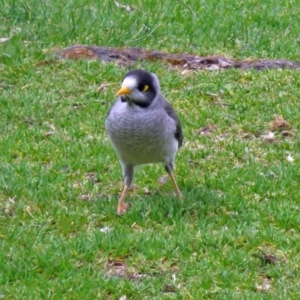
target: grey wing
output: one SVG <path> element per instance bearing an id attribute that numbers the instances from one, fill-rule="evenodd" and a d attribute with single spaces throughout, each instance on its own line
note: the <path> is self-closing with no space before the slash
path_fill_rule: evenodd
<path id="1" fill-rule="evenodd" d="M 110 108 L 107 114 L 107 118 L 108 118 L 113 108 L 116 106 L 119 99 L 117 99 Z"/>
<path id="2" fill-rule="evenodd" d="M 164 103 L 163 105 L 166 112 L 175 122 L 176 126 L 176 129 L 174 133 L 175 138 L 178 140 L 178 147 L 181 147 L 183 142 L 183 134 L 180 121 L 178 116 L 173 108 L 170 103 L 168 103 L 164 98 Z"/>

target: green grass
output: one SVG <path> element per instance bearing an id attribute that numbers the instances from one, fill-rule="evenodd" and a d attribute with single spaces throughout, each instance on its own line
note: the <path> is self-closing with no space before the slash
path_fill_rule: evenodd
<path id="1" fill-rule="evenodd" d="M 137 63 L 136 67 L 142 67 L 156 73 L 160 79 L 163 93 L 180 114 L 185 136 L 184 146 L 178 153 L 175 173 L 185 199 L 181 203 L 174 197 L 171 182 L 159 186 L 157 179 L 165 174 L 162 166 L 144 166 L 136 172 L 135 187 L 128 199 L 132 205 L 128 213 L 120 218 L 115 214 L 122 183 L 119 162 L 104 130 L 106 114 L 114 100 L 122 77 L 128 70 L 113 63 L 102 64 L 97 61 L 65 61 L 37 67 L 39 61 L 50 58 L 53 51 L 76 43 L 112 46 L 135 46 L 172 52 L 193 52 L 201 55 L 220 54 L 240 59 L 255 58 L 282 58 L 300 60 L 299 16 L 300 8 L 296 1 L 160 1 L 125 1 L 133 9 L 130 14 L 110 1 L 22 1 L 1 1 L 0 6 L 0 37 L 12 37 L 0 46 L 0 297 L 6 299 L 119 299 L 125 295 L 129 299 L 298 299 L 300 284 L 299 228 L 300 220 L 299 130 L 300 88 L 299 71 L 274 70 L 258 72 L 253 70 L 199 71 L 185 74 L 159 63 Z M 292 135 L 285 137 L 279 130 L 273 143 L 268 142 L 261 136 L 269 132 L 274 115 L 282 115 L 291 125 Z M 275 255 L 280 260 L 276 263 L 264 265 L 254 256 L 261 251 Z M 215 130 L 206 135 L 199 134 L 199 129 L 214 124 Z M 96 90 L 103 81 L 110 84 L 101 94 Z M 291 155 L 293 163 L 286 158 Z"/>

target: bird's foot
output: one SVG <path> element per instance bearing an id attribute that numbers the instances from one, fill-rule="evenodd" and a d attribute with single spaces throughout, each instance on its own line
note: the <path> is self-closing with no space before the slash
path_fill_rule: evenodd
<path id="1" fill-rule="evenodd" d="M 126 213 L 127 209 L 130 207 L 130 203 L 122 202 L 123 203 L 119 203 L 118 206 L 117 211 L 117 215 L 119 215 L 119 216 L 125 213 Z"/>

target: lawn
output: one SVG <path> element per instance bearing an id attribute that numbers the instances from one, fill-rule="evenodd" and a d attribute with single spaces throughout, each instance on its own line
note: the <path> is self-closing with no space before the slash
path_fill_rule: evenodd
<path id="1" fill-rule="evenodd" d="M 104 129 L 105 118 L 128 67 L 120 67 L 114 62 L 104 64 L 96 60 L 64 60 L 49 64 L 37 65 L 41 61 L 51 59 L 56 50 L 76 44 L 116 47 L 138 47 L 175 53 L 184 52 L 202 55 L 223 55 L 237 59 L 274 58 L 300 61 L 300 7 L 296 1 L 216 1 L 181 0 L 177 1 L 132 0 L 128 1 L 8 1 L 0 0 L 0 266 L 0 299 L 290 299 L 298 299 L 300 286 L 300 205 L 299 140 L 300 70 L 203 70 L 187 72 L 159 62 L 138 62 L 131 68 L 143 68 L 155 73 L 160 80 L 163 93 L 179 114 L 185 138 L 183 146 L 177 155 L 175 174 L 185 200 L 180 202 L 174 196 L 171 182 L 162 183 L 164 168 L 159 165 L 143 166 L 136 173 L 134 188 L 128 198 L 132 208 L 120 218 L 116 214 L 117 201 L 123 186 L 120 165 Z M 98 91 L 99 84 L 105 84 L 104 90 Z"/>

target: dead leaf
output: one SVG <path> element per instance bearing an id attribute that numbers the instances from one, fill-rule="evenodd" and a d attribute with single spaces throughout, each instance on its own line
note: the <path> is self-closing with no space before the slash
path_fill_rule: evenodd
<path id="1" fill-rule="evenodd" d="M 79 196 L 81 200 L 86 201 L 90 201 L 92 199 L 92 195 L 90 194 L 82 194 Z"/>
<path id="2" fill-rule="evenodd" d="M 213 98 L 218 98 L 221 96 L 219 94 L 210 92 L 209 92 L 205 93 L 205 94 L 212 97 Z"/>
<path id="3" fill-rule="evenodd" d="M 59 61 L 54 59 L 50 59 L 48 60 L 44 60 L 37 63 L 36 65 L 39 66 L 50 65 L 48 64 L 58 63 Z"/>
<path id="4" fill-rule="evenodd" d="M 190 70 L 186 69 L 182 71 L 181 74 L 182 75 L 186 75 L 190 73 Z"/>
<path id="5" fill-rule="evenodd" d="M 122 261 L 118 260 L 109 260 L 105 267 L 106 271 L 106 274 L 104 274 L 108 277 L 126 277 L 127 273 L 126 274 L 127 269 L 127 265 Z"/>
<path id="6" fill-rule="evenodd" d="M 269 292 L 269 291 L 271 288 L 271 282 L 272 282 L 271 278 L 263 276 L 262 278 L 261 276 L 261 282 L 260 284 L 256 284 L 255 287 L 256 291 L 263 292 Z"/>
<path id="7" fill-rule="evenodd" d="M 148 277 L 148 275 L 135 272 L 128 274 L 127 277 L 129 279 L 139 279 L 143 278 Z"/>
<path id="8" fill-rule="evenodd" d="M 295 132 L 290 130 L 284 130 L 281 132 L 282 136 L 287 137 L 291 137 L 295 136 Z"/>
<path id="9" fill-rule="evenodd" d="M 174 286 L 176 283 L 176 273 L 173 273 L 172 276 L 172 280 Z"/>
<path id="10" fill-rule="evenodd" d="M 208 125 L 204 127 L 197 130 L 197 133 L 201 135 L 207 135 L 213 132 L 213 131 L 217 130 L 217 126 L 215 125 Z"/>
<path id="11" fill-rule="evenodd" d="M 199 162 L 195 161 L 196 160 L 189 159 L 188 162 L 188 164 L 194 167 L 198 167 L 200 165 Z"/>
<path id="12" fill-rule="evenodd" d="M 268 175 L 272 178 L 276 177 L 276 174 L 272 171 L 270 171 Z"/>
<path id="13" fill-rule="evenodd" d="M 106 87 L 111 85 L 113 84 L 109 83 L 111 84 L 104 82 L 102 83 L 98 86 L 98 90 L 97 90 L 99 93 L 104 91 Z"/>
<path id="14" fill-rule="evenodd" d="M 52 124 L 49 125 L 49 126 L 51 130 L 45 133 L 44 136 L 47 137 L 51 136 L 52 135 L 56 132 L 56 127 Z"/>
<path id="15" fill-rule="evenodd" d="M 204 68 L 206 70 L 208 70 L 213 71 L 221 69 L 220 68 L 220 66 L 215 64 L 212 65 Z"/>
<path id="16" fill-rule="evenodd" d="M 168 175 L 164 175 L 158 178 L 158 183 L 162 185 L 166 184 L 168 177 Z"/>
<path id="17" fill-rule="evenodd" d="M 80 187 L 80 184 L 76 182 L 76 183 L 73 184 L 73 188 L 76 189 Z"/>
<path id="18" fill-rule="evenodd" d="M 279 259 L 274 255 L 272 254 L 256 254 L 258 253 L 251 255 L 254 257 L 259 258 L 264 265 L 269 264 L 273 264 L 277 263 Z"/>
<path id="19" fill-rule="evenodd" d="M 143 189 L 145 194 L 147 195 L 151 195 L 151 191 L 147 188 L 145 186 Z"/>
<path id="20" fill-rule="evenodd" d="M 0 82 L 0 89 L 8 88 L 12 88 L 13 86 L 14 85 L 10 85 L 3 82 Z"/>
<path id="21" fill-rule="evenodd" d="M 88 172 L 90 173 L 86 173 L 85 176 L 85 177 L 89 179 L 89 180 L 92 184 L 96 184 L 100 182 L 100 180 L 96 177 L 97 175 L 97 173 L 93 172 Z"/>
<path id="22" fill-rule="evenodd" d="M 139 273 L 133 269 L 133 271 L 131 267 L 130 271 L 127 265 L 126 265 L 124 261 L 116 259 L 117 260 L 109 260 L 105 267 L 106 271 L 106 276 L 109 277 L 120 277 L 134 280 L 144 278 L 149 276 L 147 274 Z"/>
<path id="23" fill-rule="evenodd" d="M 245 139 L 249 139 L 253 138 L 254 134 L 253 136 L 253 133 L 246 131 L 244 131 L 240 134 L 241 138 Z"/>
<path id="24" fill-rule="evenodd" d="M 227 60 L 223 59 L 224 58 L 219 58 L 219 64 L 221 68 L 228 68 L 232 67 L 232 63 Z"/>
<path id="25" fill-rule="evenodd" d="M 52 124 L 49 125 L 49 126 L 52 131 L 56 131 L 56 127 Z"/>
<path id="26" fill-rule="evenodd" d="M 118 3 L 120 2 L 115 1 L 114 2 L 117 7 L 125 9 L 129 14 L 130 12 L 131 14 L 132 10 L 129 5 L 125 5 Z"/>
<path id="27" fill-rule="evenodd" d="M 252 254 L 252 256 L 257 258 L 260 259 L 263 265 L 272 264 L 278 263 L 279 259 L 275 254 L 269 253 L 264 252 L 262 249 L 259 249 L 259 253 L 256 253 Z"/>
<path id="28" fill-rule="evenodd" d="M 291 163 L 295 162 L 294 161 L 294 159 L 289 153 L 288 156 L 286 158 L 287 161 Z"/>
<path id="29" fill-rule="evenodd" d="M 135 229 L 143 230 L 144 228 L 140 226 L 135 223 L 133 223 L 131 227 Z"/>
<path id="30" fill-rule="evenodd" d="M 15 210 L 15 195 L 13 198 L 9 197 L 7 202 L 6 202 L 4 207 L 3 209 L 4 213 L 5 213 L 10 216 L 12 216 L 14 214 Z"/>
<path id="31" fill-rule="evenodd" d="M 51 136 L 56 132 L 54 131 L 49 131 L 45 133 L 44 136 L 47 137 Z"/>
<path id="32" fill-rule="evenodd" d="M 7 37 L 3 38 L 0 38 L 0 43 L 3 43 L 11 39 L 11 37 Z"/>
<path id="33" fill-rule="evenodd" d="M 176 291 L 176 287 L 172 284 L 165 284 L 162 289 L 162 292 L 165 293 L 175 293 Z"/>
<path id="34" fill-rule="evenodd" d="M 269 132 L 263 135 L 260 136 L 265 140 L 269 142 L 274 142 L 276 138 L 274 133 L 270 131 Z"/>
<path id="35" fill-rule="evenodd" d="M 108 226 L 106 226 L 102 228 L 101 227 L 100 232 L 104 233 L 108 233 L 108 232 L 112 231 L 112 228 Z"/>
<path id="36" fill-rule="evenodd" d="M 274 118 L 274 120 L 270 122 L 271 131 L 278 131 L 287 130 L 291 128 L 291 126 L 289 122 L 285 120 L 282 116 L 275 115 Z"/>
<path id="37" fill-rule="evenodd" d="M 176 275 L 175 272 L 176 274 L 179 270 L 179 268 L 177 264 L 175 263 L 174 263 L 170 265 L 171 271 L 173 272 L 172 277 L 173 284 L 175 284 L 176 279 Z"/>
<path id="38" fill-rule="evenodd" d="M 100 84 L 98 88 L 98 92 L 101 92 L 105 89 L 106 85 L 102 83 L 103 84 Z"/>

